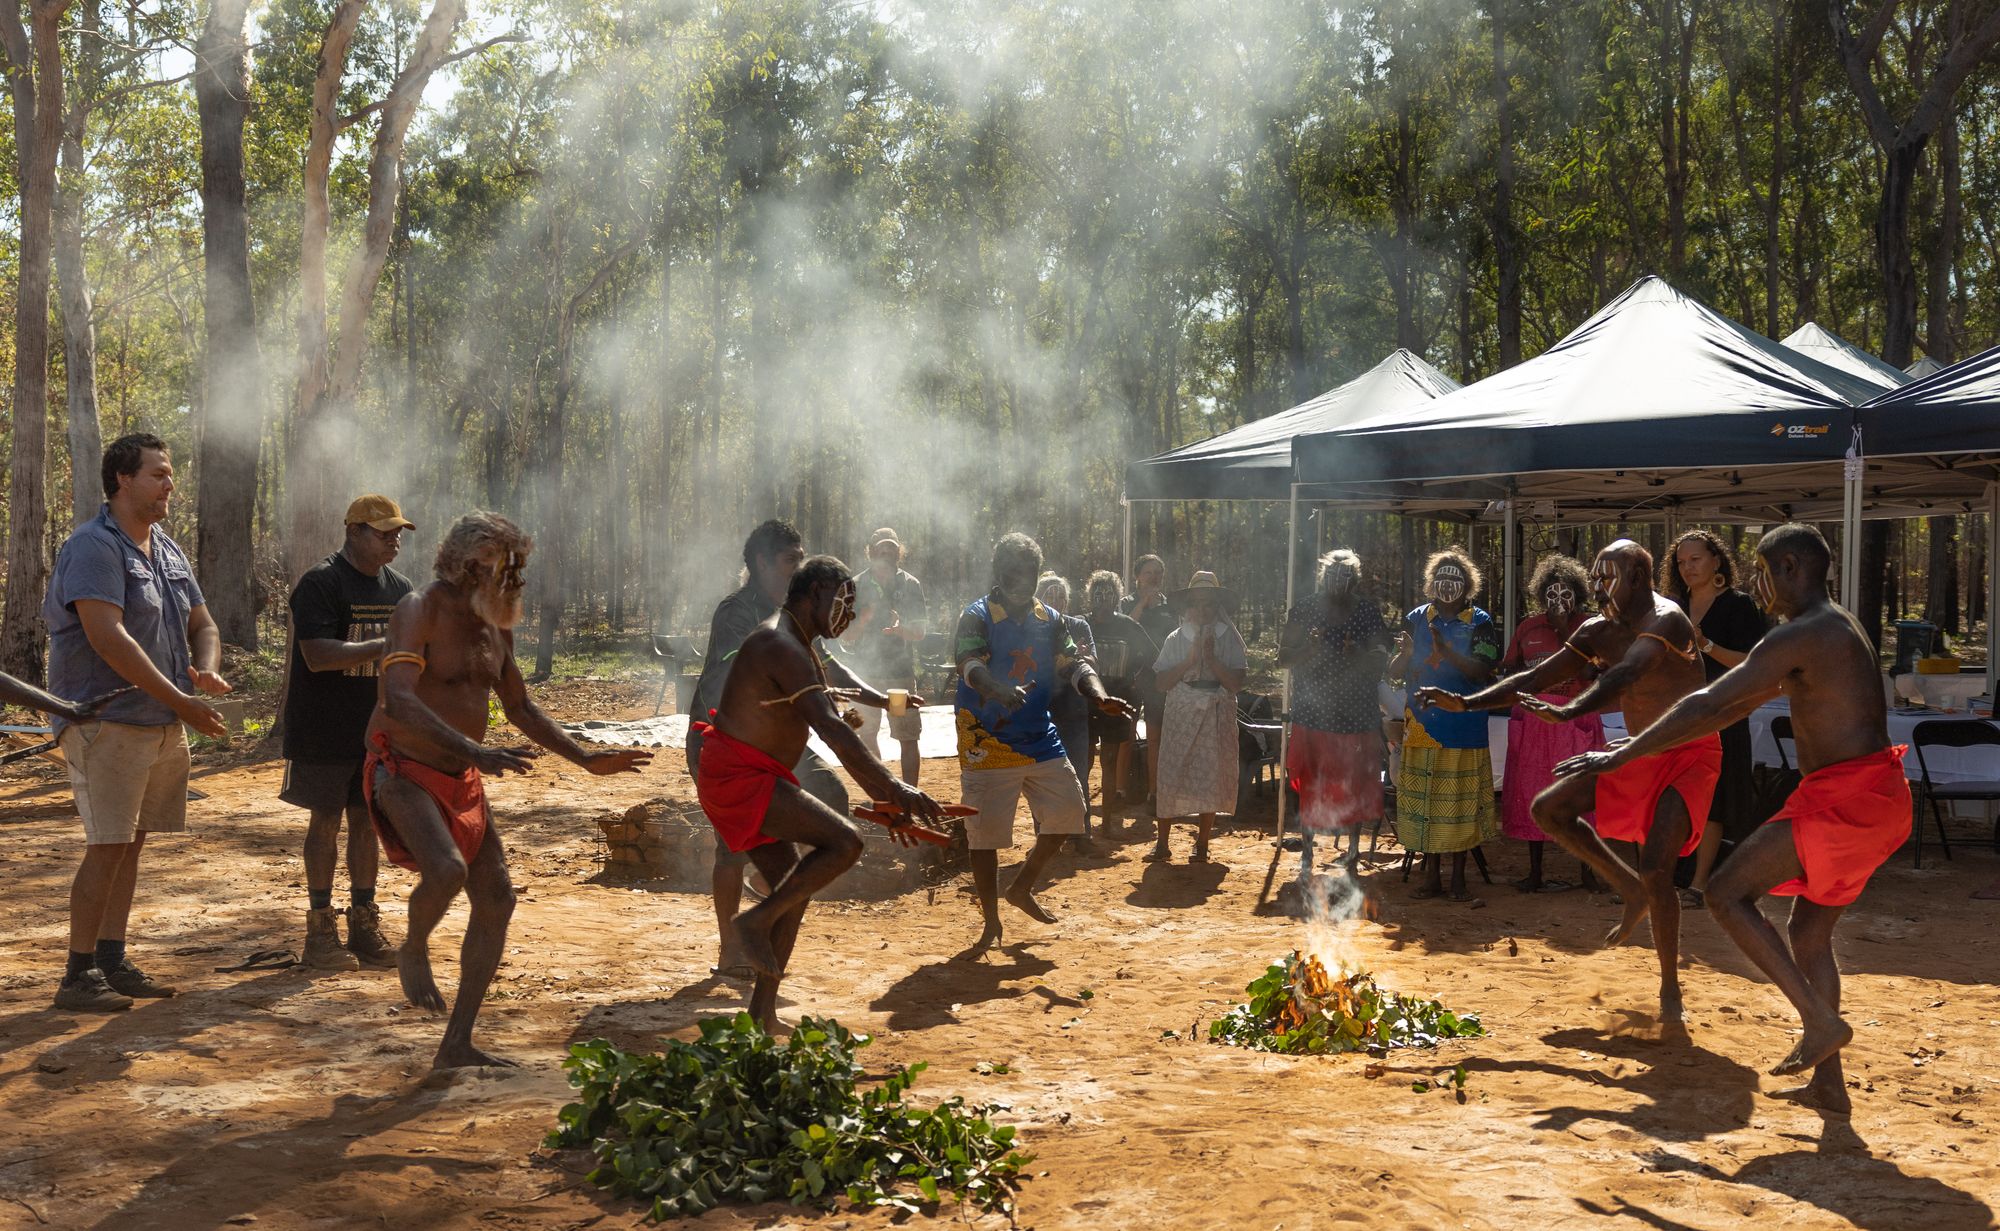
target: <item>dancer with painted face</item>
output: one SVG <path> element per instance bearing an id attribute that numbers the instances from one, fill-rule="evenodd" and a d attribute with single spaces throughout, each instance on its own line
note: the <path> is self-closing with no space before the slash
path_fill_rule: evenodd
<path id="1" fill-rule="evenodd" d="M 1529 875 L 1512 883 L 1523 892 L 1556 892 L 1572 888 L 1568 883 L 1543 877 L 1543 858 L 1548 837 L 1535 822 L 1532 810 L 1534 798 L 1555 780 L 1555 766 L 1573 756 L 1606 747 L 1600 716 L 1590 713 L 1561 724 L 1549 724 L 1517 705 L 1510 711 L 1501 805 L 1502 834 L 1529 844 Z M 1504 674 L 1513 674 L 1533 669 L 1558 653 L 1589 618 L 1583 606 L 1590 589 L 1585 567 L 1572 557 L 1553 554 L 1538 562 L 1529 590 L 1539 609 L 1518 626 L 1500 667 Z M 1538 699 L 1551 705 L 1564 705 L 1582 691 L 1587 680 L 1573 677 L 1537 695 Z M 1585 880 L 1589 884 L 1590 866 L 1583 864 Z"/>
<path id="2" fill-rule="evenodd" d="M 1771 1072 L 1777 1076 L 1813 1071 L 1809 1084 L 1781 1095 L 1839 1114 L 1851 1109 L 1839 1054 L 1854 1032 L 1840 1017 L 1840 976 L 1831 941 L 1835 924 L 1875 871 L 1909 837 L 1912 813 L 1902 747 L 1889 745 L 1879 660 L 1855 617 L 1831 601 L 1825 588 L 1830 556 L 1824 537 L 1810 526 L 1789 523 L 1766 534 L 1758 544 L 1758 588 L 1767 608 L 1784 621 L 1715 682 L 1681 700 L 1615 751 L 1585 755 L 1558 768 L 1575 782 L 1603 781 L 1647 760 L 1706 739 L 1781 693 L 1790 699 L 1802 780 L 1779 812 L 1749 837 L 1714 875 L 1706 903 L 1743 952 L 1772 979 L 1800 1013 L 1803 1030 L 1797 1045 Z M 1786 937 L 1781 937 L 1757 906 L 1764 893 L 1796 897 Z"/>
<path id="3" fill-rule="evenodd" d="M 1397 788 L 1396 830 L 1405 849 L 1423 855 L 1423 878 L 1413 897 L 1434 898 L 1445 891 L 1441 881 L 1442 855 L 1452 856 L 1451 901 L 1470 901 L 1465 875 L 1466 853 L 1498 835 L 1486 717 L 1442 707 L 1425 697 L 1470 692 L 1491 680 L 1502 652 L 1500 631 L 1486 612 L 1471 604 L 1481 585 L 1480 574 L 1461 547 L 1433 554 L 1425 568 L 1425 593 L 1430 601 L 1406 614 L 1388 675 L 1406 680 L 1411 687 Z"/>
<path id="4" fill-rule="evenodd" d="M 596 775 L 638 771 L 652 759 L 646 750 L 585 751 L 530 698 L 515 659 L 513 629 L 521 620 L 524 572 L 533 542 L 510 520 L 496 513 L 473 513 L 454 522 L 437 549 L 433 582 L 401 599 L 390 618 L 381 665 L 380 700 L 365 732 L 369 753 L 362 768 L 364 797 L 388 860 L 421 876 L 409 902 L 409 924 L 397 959 L 403 991 L 413 1006 L 442 1011 L 446 1004 L 431 971 L 428 936 L 462 890 L 470 904 L 456 1000 L 432 1067 L 511 1065 L 472 1046 L 471 1037 L 481 1003 L 499 962 L 515 900 L 504 852 L 485 793 L 482 775 L 527 771 L 538 754 L 534 748 L 485 746 L 491 700 L 497 697 L 509 722 L 530 740 Z"/>
<path id="5" fill-rule="evenodd" d="M 843 688 L 832 685 L 814 643 L 819 639 L 837 639 L 855 618 L 855 584 L 845 564 L 827 555 L 807 559 L 792 576 L 784 605 L 741 642 L 711 723 L 694 722 L 705 738 L 696 781 L 697 796 L 720 841 L 734 852 L 745 852 L 772 888 L 766 899 L 732 919 L 733 940 L 757 974 L 748 1010 L 767 1032 L 778 1032 L 777 997 L 809 901 L 859 859 L 863 844 L 848 820 L 802 789 L 791 768 L 802 756 L 810 732 L 818 734 L 871 800 L 890 804 L 911 822 L 928 822 L 940 817 L 939 805 L 921 791 L 896 779 L 858 734 L 859 716 L 850 703 L 886 707 L 888 695 L 871 687 Z M 898 831 L 897 838 L 909 846 L 916 840 Z"/>
<path id="6" fill-rule="evenodd" d="M 1684 1018 L 1677 972 L 1679 904 L 1672 880 L 1675 861 L 1698 847 L 1722 760 L 1719 740 L 1712 736 L 1630 761 L 1613 774 L 1561 777 L 1533 801 L 1533 819 L 1547 835 L 1593 868 L 1624 900 L 1623 917 L 1606 937 L 1606 946 L 1621 944 L 1649 914 L 1661 971 L 1661 1019 L 1676 1024 Z M 1649 553 L 1630 540 L 1617 540 L 1598 554 L 1588 574 L 1593 593 L 1604 614 L 1581 625 L 1558 653 L 1469 697 L 1427 688 L 1422 699 L 1430 705 L 1484 720 L 1476 711 L 1514 705 L 1555 725 L 1620 705 L 1631 729 L 1641 729 L 1705 683 L 1694 631 L 1684 612 L 1652 589 L 1653 563 Z M 1541 695 L 1593 669 L 1601 673 L 1593 684 L 1562 705 L 1541 699 Z M 1636 870 L 1605 845 L 1608 839 L 1638 844 L 1641 862 Z M 1595 809 L 1595 828 L 1584 819 Z"/>

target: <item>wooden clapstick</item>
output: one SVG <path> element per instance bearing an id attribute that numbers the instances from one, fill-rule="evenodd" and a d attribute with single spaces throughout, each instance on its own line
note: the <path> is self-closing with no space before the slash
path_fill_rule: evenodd
<path id="1" fill-rule="evenodd" d="M 950 846 L 953 840 L 950 836 L 908 821 L 903 811 L 889 808 L 886 804 L 873 807 L 855 806 L 852 813 L 858 818 L 872 821 L 894 830 L 899 830 L 921 840 L 942 846 Z"/>
<path id="2" fill-rule="evenodd" d="M 969 818 L 979 815 L 978 809 L 962 804 L 945 803 L 938 806 L 942 815 L 954 818 Z M 871 800 L 867 806 L 874 810 L 885 813 L 899 815 L 903 814 L 904 810 L 900 805 L 888 802 Z"/>

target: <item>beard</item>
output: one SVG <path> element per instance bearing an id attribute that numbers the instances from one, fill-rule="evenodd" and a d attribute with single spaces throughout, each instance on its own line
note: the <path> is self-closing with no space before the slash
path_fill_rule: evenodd
<path id="1" fill-rule="evenodd" d="M 503 629 L 512 629 L 520 623 L 524 616 L 524 607 L 521 590 L 510 591 L 489 583 L 476 586 L 469 602 L 474 613 L 487 622 Z"/>

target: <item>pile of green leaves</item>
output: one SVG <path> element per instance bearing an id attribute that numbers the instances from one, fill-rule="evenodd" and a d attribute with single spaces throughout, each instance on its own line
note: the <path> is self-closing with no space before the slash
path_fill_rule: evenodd
<path id="1" fill-rule="evenodd" d="M 1383 990 L 1364 972 L 1331 979 L 1319 961 L 1295 951 L 1247 986 L 1249 1000 L 1210 1024 L 1209 1039 L 1263 1051 L 1303 1055 L 1336 1054 L 1363 1050 L 1378 1054 L 1392 1048 L 1433 1047 L 1445 1039 L 1479 1037 L 1485 1033 L 1477 1015 L 1453 1013 L 1434 1000 L 1423 1000 Z"/>
<path id="2" fill-rule="evenodd" d="M 724 1203 L 781 1200 L 830 1206 L 843 1194 L 857 1205 L 894 1207 L 913 1212 L 947 1194 L 982 1209 L 1010 1212 L 1022 1170 L 1034 1157 L 1014 1149 L 1015 1128 L 993 1124 L 990 1108 L 954 1098 L 923 1110 L 902 1101 L 924 1064 L 897 1069 L 865 1095 L 855 1089 L 862 1070 L 854 1055 L 872 1041 L 829 1020 L 803 1019 L 789 1039 L 780 1043 L 743 1014 L 704 1019 L 695 1042 L 669 1042 L 663 1054 L 629 1054 L 600 1039 L 572 1046 L 564 1065 L 581 1098 L 563 1107 L 549 1146 L 591 1149 L 600 1163 L 589 1179 L 617 1194 L 651 1200 L 653 1219 L 698 1213 Z"/>

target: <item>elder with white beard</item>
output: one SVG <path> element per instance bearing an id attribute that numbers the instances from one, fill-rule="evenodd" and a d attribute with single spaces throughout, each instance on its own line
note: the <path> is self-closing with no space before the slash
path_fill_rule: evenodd
<path id="1" fill-rule="evenodd" d="M 522 617 L 522 597 L 532 540 L 499 513 L 467 514 L 451 526 L 438 550 L 432 583 L 401 600 L 391 618 L 382 662 L 380 699 L 369 725 L 363 782 L 370 813 L 390 863 L 419 872 L 398 967 L 404 995 L 417 1007 L 440 1011 L 447 1007 L 431 973 L 427 938 L 461 890 L 471 903 L 457 995 L 433 1068 L 510 1064 L 474 1048 L 470 1038 L 479 1007 L 499 962 L 514 901 L 504 853 L 484 793 L 482 773 L 526 772 L 539 752 L 533 747 L 498 748 L 485 745 L 490 699 L 496 692 L 508 721 L 529 739 L 597 775 L 639 771 L 652 757 L 643 750 L 585 751 L 529 698 L 515 659 L 513 629 Z"/>

